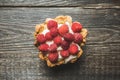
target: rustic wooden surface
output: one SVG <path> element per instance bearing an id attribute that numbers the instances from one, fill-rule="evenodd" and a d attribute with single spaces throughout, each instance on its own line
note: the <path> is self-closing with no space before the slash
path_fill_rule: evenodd
<path id="1" fill-rule="evenodd" d="M 120 0 L 65 0 L 35 0 L 37 1 L 29 0 L 0 0 L 0 80 L 120 80 L 120 4 L 119 6 Z M 49 17 L 53 18 L 59 15 L 71 15 L 74 21 L 79 21 L 82 23 L 84 27 L 88 29 L 89 33 L 87 40 L 86 46 L 83 47 L 84 54 L 81 57 L 76 63 L 72 64 L 65 65 L 53 68 L 48 68 L 45 62 L 38 59 L 38 51 L 33 44 L 34 40 L 33 34 L 34 32 L 34 28 L 36 24 L 41 23 L 47 18 Z"/>

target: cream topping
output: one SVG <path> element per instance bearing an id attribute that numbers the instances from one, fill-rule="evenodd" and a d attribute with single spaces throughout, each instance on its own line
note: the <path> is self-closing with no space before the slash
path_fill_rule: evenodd
<path id="1" fill-rule="evenodd" d="M 58 28 L 62 27 L 60 26 L 64 24 L 58 24 Z"/>
<path id="2" fill-rule="evenodd" d="M 70 26 L 69 22 L 65 22 L 65 23 L 67 26 L 68 24 L 69 32 L 73 34 L 74 33 L 71 28 L 71 24 Z"/>
<path id="3" fill-rule="evenodd" d="M 51 41 L 48 41 L 45 43 L 49 45 L 49 46 L 55 42 Z"/>
<path id="4" fill-rule="evenodd" d="M 64 58 L 60 55 L 60 51 L 58 51 L 58 61 L 62 60 Z"/>
<path id="5" fill-rule="evenodd" d="M 80 51 L 80 47 L 77 43 L 76 45 L 78 46 L 78 50 Z"/>
<path id="6" fill-rule="evenodd" d="M 61 46 L 60 45 L 57 49 L 57 51 L 63 50 Z"/>
<path id="7" fill-rule="evenodd" d="M 71 60 L 72 59 L 76 58 L 78 56 L 74 55 L 70 55 L 69 57 L 65 59 L 65 64 Z"/>
<path id="8" fill-rule="evenodd" d="M 48 32 L 50 31 L 46 28 L 42 33 L 44 35 Z"/>

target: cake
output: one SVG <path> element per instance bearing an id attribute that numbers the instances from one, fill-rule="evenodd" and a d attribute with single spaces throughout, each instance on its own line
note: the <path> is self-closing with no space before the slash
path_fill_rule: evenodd
<path id="1" fill-rule="evenodd" d="M 39 58 L 46 61 L 48 66 L 51 67 L 52 67 L 63 64 L 72 63 L 73 63 L 82 55 L 83 51 L 81 48 L 82 45 L 83 47 L 86 41 L 86 37 L 88 32 L 87 29 L 83 28 L 83 27 L 80 22 L 77 21 L 73 22 L 72 21 L 72 17 L 67 15 L 68 16 L 64 16 L 60 15 L 62 16 L 57 16 L 57 17 L 53 19 L 51 18 L 47 18 L 44 23 L 36 25 L 35 30 L 34 36 L 35 38 L 35 43 L 34 43 L 37 48 L 38 48 L 39 52 Z"/>

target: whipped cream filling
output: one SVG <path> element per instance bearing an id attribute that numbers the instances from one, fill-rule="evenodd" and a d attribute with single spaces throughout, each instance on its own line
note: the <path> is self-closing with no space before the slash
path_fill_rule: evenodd
<path id="1" fill-rule="evenodd" d="M 42 33 L 44 35 L 48 32 L 50 31 L 46 28 Z"/>
<path id="2" fill-rule="evenodd" d="M 78 48 L 79 52 L 80 50 L 80 46 L 77 44 L 76 44 Z"/>
<path id="3" fill-rule="evenodd" d="M 58 28 L 60 28 L 62 24 L 58 24 Z"/>
<path id="4" fill-rule="evenodd" d="M 70 26 L 69 22 L 65 22 L 65 23 L 67 26 L 68 24 L 69 32 L 73 34 L 74 33 L 71 28 L 71 24 Z"/>
<path id="5" fill-rule="evenodd" d="M 74 55 L 71 55 L 65 59 L 65 64 L 71 60 L 72 59 L 76 58 L 78 56 Z"/>
<path id="6" fill-rule="evenodd" d="M 57 49 L 57 51 L 63 50 L 61 46 L 60 45 Z"/>
<path id="7" fill-rule="evenodd" d="M 62 60 L 64 58 L 60 55 L 60 51 L 63 50 L 61 46 L 60 45 L 57 49 L 58 53 L 58 61 Z M 70 55 L 70 56 L 64 59 L 65 60 L 65 64 L 71 60 L 78 57 L 76 56 L 78 55 Z M 71 28 L 71 26 L 69 22 L 65 22 L 66 25 L 68 25 L 69 33 L 73 33 L 72 34 L 74 33 Z M 47 28 L 41 33 L 45 35 L 48 31 L 49 33 L 49 30 Z M 53 41 L 48 41 L 45 43 L 49 45 L 49 46 L 55 42 Z M 74 43 L 72 44 L 76 44 L 78 47 L 79 52 L 80 50 L 80 46 L 78 44 Z M 59 27 L 63 24 L 58 24 L 58 28 L 61 28 Z M 61 39 L 64 40 L 64 38 Z M 48 55 L 49 54 L 45 55 L 48 56 Z"/>
<path id="8" fill-rule="evenodd" d="M 60 55 L 60 51 L 58 51 L 58 61 L 62 60 L 64 58 Z"/>
<path id="9" fill-rule="evenodd" d="M 55 42 L 53 41 L 46 41 L 46 44 L 50 45 L 49 46 Z"/>

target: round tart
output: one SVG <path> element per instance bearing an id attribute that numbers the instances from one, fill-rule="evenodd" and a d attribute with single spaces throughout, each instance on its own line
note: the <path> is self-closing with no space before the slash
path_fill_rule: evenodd
<path id="1" fill-rule="evenodd" d="M 69 16 L 57 16 L 57 17 L 53 19 L 51 18 L 47 18 L 44 23 L 36 25 L 35 30 L 35 35 L 34 33 L 35 40 L 35 44 L 36 46 L 39 50 L 39 58 L 46 61 L 48 66 L 51 67 L 58 65 L 69 63 L 73 63 L 82 55 L 83 51 L 80 47 L 84 45 L 86 41 L 86 37 L 88 32 L 87 33 L 87 29 L 83 28 L 83 27 L 80 22 L 74 21 L 76 22 L 72 22 L 72 18 Z"/>

